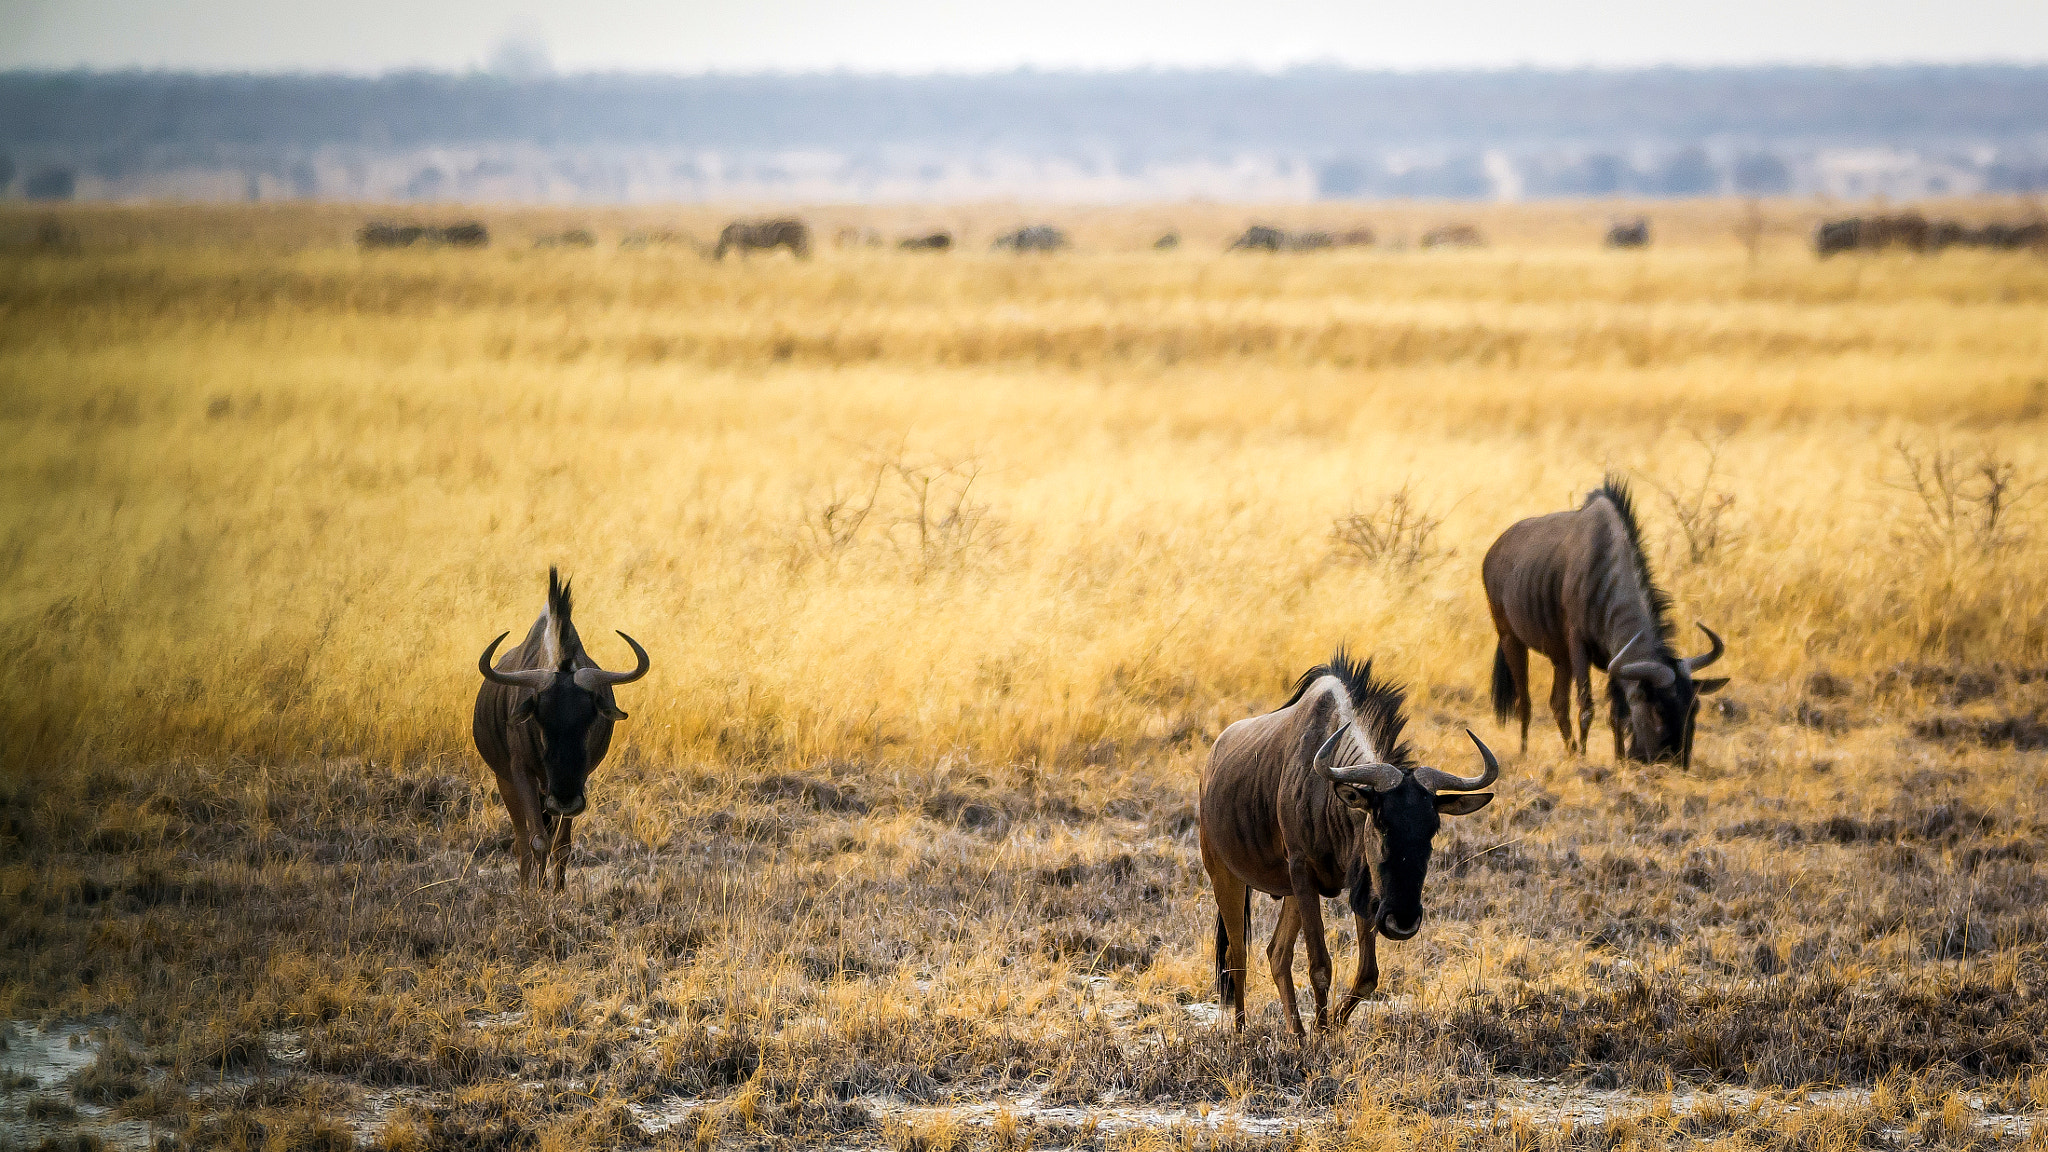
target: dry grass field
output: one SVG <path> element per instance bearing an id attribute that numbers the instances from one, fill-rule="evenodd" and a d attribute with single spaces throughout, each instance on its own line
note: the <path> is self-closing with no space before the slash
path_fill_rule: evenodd
<path id="1" fill-rule="evenodd" d="M 257 1149 L 948 1148 L 1886 1148 L 2048 1145 L 2048 771 L 2048 261 L 2035 254 L 1811 256 L 1812 204 L 1655 205 L 1653 249 L 1602 251 L 1602 227 L 1631 206 L 823 210 L 818 255 L 707 262 L 684 243 L 620 244 L 665 229 L 709 240 L 724 214 L 703 210 L 487 211 L 489 249 L 359 252 L 348 238 L 365 219 L 473 215 L 355 208 L 89 208 L 0 214 L 0 1010 L 0 1143 Z M 1341 1036 L 1294 1042 L 1258 969 L 1245 1035 L 1215 1027 L 1211 905 L 1192 834 L 1194 788 L 1209 741 L 1231 720 L 1268 708 L 1340 642 L 1410 685 L 1411 736 L 1426 759 L 1468 771 L 1467 724 L 1504 754 L 1498 801 L 1440 837 L 1419 938 L 1381 948 L 1382 994 Z M 1665 588 L 1730 643 L 1691 769 L 1613 764 L 1600 720 L 1591 757 L 1568 757 L 1541 712 L 1524 755 L 1485 700 L 1493 643 L 1477 568 L 1493 536 L 1520 517 L 1571 506 L 1609 470 L 1632 479 Z M 575 577 L 581 633 L 607 666 L 630 666 L 620 627 L 654 657 L 591 793 L 564 895 L 520 893 L 503 810 L 468 735 L 479 651 L 539 613 L 549 563 Z M 1220 252 L 1246 222 L 1377 229 L 1379 248 L 1272 256 Z M 961 235 L 945 255 L 831 247 L 844 225 Z M 1076 251 L 1023 258 L 986 251 L 998 231 L 1041 218 L 1072 229 Z M 1477 223 L 1490 244 L 1456 252 L 1397 243 L 1450 219 Z M 595 247 L 533 246 L 581 226 Z"/>

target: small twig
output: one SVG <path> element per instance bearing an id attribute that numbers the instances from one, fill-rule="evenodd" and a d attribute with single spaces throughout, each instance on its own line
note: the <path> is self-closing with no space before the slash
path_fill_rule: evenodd
<path id="1" fill-rule="evenodd" d="M 1487 854 L 1520 842 L 1528 837 L 1525 835 L 1503 843 L 1495 845 L 1457 862 L 1453 867 L 1461 867 Z"/>

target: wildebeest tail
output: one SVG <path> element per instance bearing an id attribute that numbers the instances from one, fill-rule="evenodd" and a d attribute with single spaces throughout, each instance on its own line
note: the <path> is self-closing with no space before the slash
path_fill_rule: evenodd
<path id="1" fill-rule="evenodd" d="M 1517 693 L 1513 676 L 1503 646 L 1497 643 L 1492 678 L 1492 702 L 1497 721 L 1503 724 L 1508 723 L 1515 715 Z"/>

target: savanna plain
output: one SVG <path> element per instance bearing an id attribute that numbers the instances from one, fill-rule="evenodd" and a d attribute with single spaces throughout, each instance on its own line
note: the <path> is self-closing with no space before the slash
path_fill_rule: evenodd
<path id="1" fill-rule="evenodd" d="M 812 211 L 819 252 L 710 262 L 666 231 L 716 234 L 708 210 L 486 211 L 488 249 L 358 251 L 362 207 L 88 208 L 0 214 L 0 1018 L 0 1140 L 21 1146 L 300 1149 L 893 1148 L 1533 1149 L 2042 1147 L 2048 1086 L 2048 260 L 2030 253 L 1812 255 L 1813 205 L 1660 204 L 1646 252 L 1597 246 L 1610 206 L 1223 208 Z M 1416 940 L 1380 946 L 1380 994 L 1338 1034 L 1290 1037 L 1255 946 L 1246 1031 L 1218 1025 L 1210 950 L 1215 914 L 1194 842 L 1194 792 L 1208 745 L 1228 722 L 1270 708 L 1341 643 L 1408 685 L 1409 735 L 1423 761 L 1473 772 L 1468 725 L 1503 755 L 1498 801 L 1439 836 Z M 1609 471 L 1634 484 L 1650 560 L 1694 652 L 1702 619 L 1728 639 L 1691 766 L 1615 764 L 1601 718 L 1588 756 L 1568 755 L 1544 712 L 1546 664 L 1526 753 L 1486 698 L 1494 641 L 1477 569 L 1491 539 L 1520 517 L 1571 507 Z M 591 791 L 562 894 L 521 891 L 506 816 L 468 734 L 483 645 L 540 613 L 550 563 L 575 579 L 579 631 L 607 667 L 630 667 L 623 628 L 653 656 Z M 1376 228 L 1378 248 L 1272 255 L 1221 251 L 1247 221 Z M 951 253 L 833 248 L 842 225 L 954 228 Z M 1074 232 L 1070 252 L 989 253 L 994 234 L 1043 215 Z M 1487 247 L 1429 251 L 1397 242 L 1444 217 L 1476 221 Z M 573 226 L 595 246 L 534 245 Z M 1341 974 L 1357 941 L 1332 931 Z"/>

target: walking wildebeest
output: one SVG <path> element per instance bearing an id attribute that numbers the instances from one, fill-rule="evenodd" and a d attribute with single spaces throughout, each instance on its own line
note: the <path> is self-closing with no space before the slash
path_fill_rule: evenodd
<path id="1" fill-rule="evenodd" d="M 951 247 L 953 238 L 948 231 L 937 231 L 928 234 L 901 239 L 896 246 L 901 250 L 918 250 L 945 251 Z"/>
<path id="2" fill-rule="evenodd" d="M 1216 968 L 1222 1004 L 1233 1008 L 1240 1032 L 1245 1020 L 1245 953 L 1253 889 L 1283 900 L 1279 920 L 1266 955 L 1291 1031 L 1302 1035 L 1291 970 L 1296 937 L 1307 936 L 1316 1027 L 1325 1029 L 1332 966 L 1322 919 L 1322 899 L 1348 891 L 1360 946 L 1358 968 L 1334 1021 L 1340 1029 L 1378 983 L 1375 933 L 1396 941 L 1412 938 L 1422 925 L 1421 893 L 1440 816 L 1476 813 L 1494 794 L 1438 795 L 1484 788 L 1498 778 L 1498 760 L 1468 729 L 1485 766 L 1481 775 L 1467 779 L 1413 762 L 1403 739 L 1402 689 L 1372 676 L 1371 662 L 1354 663 L 1341 647 L 1330 662 L 1305 672 L 1287 703 L 1274 712 L 1233 723 L 1216 741 L 1202 779 L 1198 815 L 1201 854 L 1218 904 Z"/>
<path id="3" fill-rule="evenodd" d="M 1720 689 L 1727 679 L 1695 680 L 1695 675 L 1723 655 L 1724 641 L 1703 624 L 1697 624 L 1711 642 L 1711 652 L 1686 659 L 1673 653 L 1668 597 L 1656 586 L 1643 553 L 1629 489 L 1621 479 L 1609 475 L 1578 509 L 1525 519 L 1506 530 L 1489 550 L 1482 564 L 1483 580 L 1498 638 L 1491 689 L 1498 721 L 1519 717 L 1522 751 L 1526 754 L 1531 705 L 1528 652 L 1533 648 L 1549 658 L 1555 668 L 1550 703 L 1568 750 L 1584 753 L 1593 710 L 1589 671 L 1597 665 L 1607 672 L 1616 760 L 1624 757 L 1624 721 L 1630 734 L 1625 755 L 1642 762 L 1675 758 L 1688 768 L 1700 696 Z M 1576 741 L 1570 724 L 1570 688 L 1578 688 L 1580 719 Z"/>
<path id="4" fill-rule="evenodd" d="M 768 251 L 785 246 L 798 258 L 808 257 L 810 251 L 809 230 L 803 222 L 794 218 L 750 222 L 736 221 L 728 224 L 721 232 L 713 257 L 721 260 L 729 249 L 737 249 L 743 257 L 750 251 Z"/>
<path id="5" fill-rule="evenodd" d="M 543 887 L 549 860 L 555 862 L 555 890 L 563 889 L 573 818 L 584 811 L 586 779 L 608 752 L 614 722 L 626 718 L 613 697 L 613 686 L 639 680 L 651 666 L 646 651 L 631 637 L 619 631 L 638 659 L 633 672 L 606 672 L 586 653 L 571 619 L 571 589 L 550 567 L 547 605 L 524 641 L 492 665 L 492 656 L 509 633 L 502 634 L 485 649 L 477 665 L 485 680 L 478 693 L 473 718 L 473 736 L 479 752 L 492 769 L 513 824 L 522 888 L 530 883 L 537 867 Z"/>
<path id="6" fill-rule="evenodd" d="M 1646 247 L 1650 244 L 1649 224 L 1645 217 L 1637 217 L 1631 221 L 1611 223 L 1605 239 L 1606 246 L 1612 248 L 1639 248 Z"/>

